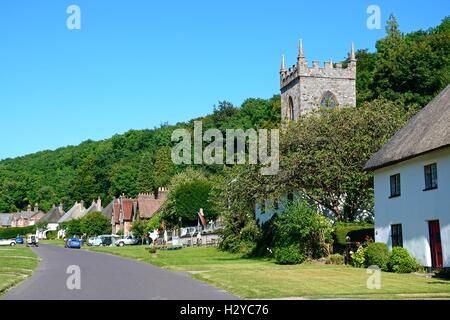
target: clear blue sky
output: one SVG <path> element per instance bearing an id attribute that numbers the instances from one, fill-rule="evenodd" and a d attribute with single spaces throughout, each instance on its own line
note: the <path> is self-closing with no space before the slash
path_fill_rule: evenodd
<path id="1" fill-rule="evenodd" d="M 437 25 L 450 10 L 449 0 L 407 1 L 394 0 L 300 1 L 271 1 L 223 0 L 219 1 L 83 0 L 1 0 L 0 5 L 0 108 L 1 112 L 0 137 L 0 159 L 78 143 L 88 139 L 100 140 L 131 129 L 153 128 L 163 122 L 174 123 L 209 113 L 219 100 L 227 100 L 239 106 L 248 97 L 267 98 L 278 92 L 281 54 L 285 52 L 288 65 L 295 63 L 299 38 L 303 38 L 305 53 L 309 60 L 343 60 L 354 40 L 356 47 L 374 49 L 374 42 L 384 35 L 384 24 L 389 14 L 394 13 L 398 18 L 401 30 L 405 32 Z M 370 30 L 366 27 L 367 7 L 372 4 L 380 5 L 383 22 L 381 30 Z M 81 30 L 67 30 L 66 25 L 66 7 L 76 3 L 81 9 Z"/>

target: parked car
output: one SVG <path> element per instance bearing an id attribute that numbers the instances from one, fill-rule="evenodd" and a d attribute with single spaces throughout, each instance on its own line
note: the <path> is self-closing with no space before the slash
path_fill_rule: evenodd
<path id="1" fill-rule="evenodd" d="M 99 246 L 113 246 L 117 240 L 121 239 L 120 238 L 119 236 L 111 235 L 103 235 L 99 237 L 101 241 L 101 242 Z"/>
<path id="2" fill-rule="evenodd" d="M 37 247 L 39 246 L 39 242 L 38 238 L 34 235 L 28 235 L 27 238 L 27 246 L 32 246 Z"/>
<path id="3" fill-rule="evenodd" d="M 88 237 L 87 243 L 86 241 L 87 246 L 94 246 L 96 242 L 96 239 L 99 237 L 90 237 L 89 239 Z"/>
<path id="4" fill-rule="evenodd" d="M 141 243 L 141 239 L 133 237 L 134 236 L 127 236 L 129 237 L 122 238 L 115 241 L 115 245 L 121 247 L 125 246 L 126 245 L 136 245 L 140 243 Z"/>
<path id="5" fill-rule="evenodd" d="M 0 246 L 15 246 L 16 244 L 16 240 L 14 239 L 8 239 L 10 240 L 6 239 L 0 238 Z"/>
<path id="6" fill-rule="evenodd" d="M 21 236 L 17 236 L 15 240 L 17 245 L 18 244 L 19 244 L 23 245 L 24 243 L 24 238 Z"/>
<path id="7" fill-rule="evenodd" d="M 81 240 L 76 238 L 70 238 L 66 240 L 65 244 L 65 248 L 77 249 L 81 249 L 81 244 L 82 246 Z"/>

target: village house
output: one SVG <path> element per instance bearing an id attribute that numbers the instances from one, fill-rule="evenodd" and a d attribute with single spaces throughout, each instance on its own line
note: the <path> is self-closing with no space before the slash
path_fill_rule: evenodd
<path id="1" fill-rule="evenodd" d="M 65 213 L 63 208 L 63 204 L 62 203 L 58 206 L 53 205 L 52 209 L 48 212 L 45 215 L 39 222 L 43 222 L 47 223 L 47 227 L 46 230 L 37 230 L 36 232 L 36 236 L 40 239 L 46 239 L 47 237 L 47 233 L 50 231 L 57 231 L 59 225 L 59 221 L 61 218 Z"/>
<path id="2" fill-rule="evenodd" d="M 45 216 L 45 213 L 39 210 L 38 204 L 37 203 L 32 211 L 31 205 L 28 205 L 27 209 L 28 210 L 14 213 L 2 213 L 0 217 L 1 223 L 0 227 L 7 228 L 11 227 L 12 228 L 21 228 L 35 225 L 39 220 Z"/>
<path id="3" fill-rule="evenodd" d="M 415 116 L 399 131 L 367 162 L 365 169 L 374 171 L 375 209 L 375 241 L 387 244 L 390 248 L 397 247 L 404 247 L 414 256 L 421 265 L 432 268 L 450 267 L 450 84 L 432 101 Z"/>
<path id="4" fill-rule="evenodd" d="M 11 227 L 12 217 L 13 219 L 13 214 L 9 213 L 1 213 L 0 216 L 0 228 L 7 228 Z"/>
<path id="5" fill-rule="evenodd" d="M 167 199 L 167 190 L 164 188 L 159 188 L 157 195 L 145 193 L 139 194 L 137 199 L 128 198 L 124 196 L 122 196 L 112 201 L 103 212 L 107 217 L 111 216 L 112 233 L 115 234 L 123 232 L 124 236 L 127 236 L 131 234 L 132 226 L 133 222 L 138 219 L 143 220 L 149 220 L 159 211 Z"/>
<path id="6" fill-rule="evenodd" d="M 87 215 L 88 214 L 94 212 L 101 212 L 103 211 L 101 198 L 99 197 L 96 202 L 94 199 L 91 205 L 87 210 L 84 205 L 84 201 L 79 202 L 77 201 L 72 208 L 68 211 L 58 220 L 58 224 L 59 224 L 70 221 L 76 219 L 80 219 Z M 58 238 L 64 237 L 65 235 L 65 230 L 59 230 L 58 233 Z"/>

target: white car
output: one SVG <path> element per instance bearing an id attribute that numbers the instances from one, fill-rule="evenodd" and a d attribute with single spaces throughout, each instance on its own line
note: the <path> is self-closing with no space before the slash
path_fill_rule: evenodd
<path id="1" fill-rule="evenodd" d="M 0 238 L 0 246 L 15 246 L 16 244 L 16 240 L 14 239 L 4 239 Z"/>
<path id="2" fill-rule="evenodd" d="M 117 246 L 122 247 L 126 245 L 136 245 L 139 243 L 140 239 L 130 236 L 123 238 L 116 241 L 115 244 Z"/>

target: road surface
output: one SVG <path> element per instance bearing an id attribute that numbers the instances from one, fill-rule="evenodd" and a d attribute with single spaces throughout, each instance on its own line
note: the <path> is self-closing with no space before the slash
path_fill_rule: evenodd
<path id="1" fill-rule="evenodd" d="M 115 256 L 80 250 L 67 249 L 49 245 L 44 245 L 33 249 L 42 259 L 33 276 L 11 290 L 5 295 L 4 299 L 9 300 L 125 300 L 233 300 L 238 298 L 221 290 L 199 281 L 192 279 L 187 273 L 176 273 L 161 269 L 145 263 L 126 259 Z M 78 283 L 77 268 L 67 271 L 70 266 L 78 266 L 81 273 Z M 82 286 L 80 290 L 76 289 L 78 284 Z M 73 290 L 68 288 L 67 281 Z"/>

